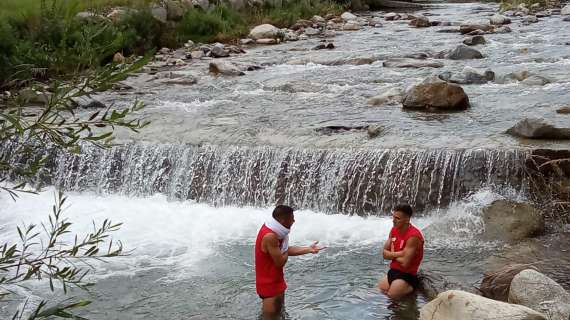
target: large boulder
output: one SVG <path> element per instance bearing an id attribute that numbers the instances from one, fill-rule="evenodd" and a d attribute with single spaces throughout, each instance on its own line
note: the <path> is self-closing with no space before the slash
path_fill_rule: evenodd
<path id="1" fill-rule="evenodd" d="M 209 70 L 211 73 L 232 76 L 240 76 L 245 74 L 238 66 L 234 64 L 227 61 L 216 61 L 214 62 L 210 62 L 209 66 Z"/>
<path id="2" fill-rule="evenodd" d="M 436 68 L 440 68 L 444 66 L 442 62 L 431 60 L 416 59 L 406 58 L 393 58 L 383 62 L 383 67 L 396 68 L 420 68 L 427 67 Z"/>
<path id="3" fill-rule="evenodd" d="M 570 15 L 570 4 L 568 4 L 564 6 L 561 10 L 561 14 L 564 15 Z"/>
<path id="4" fill-rule="evenodd" d="M 280 29 L 270 24 L 263 24 L 255 27 L 251 30 L 249 34 L 249 38 L 255 39 L 276 38 L 278 37 L 280 33 Z"/>
<path id="5" fill-rule="evenodd" d="M 512 264 L 500 268 L 500 269 L 485 273 L 479 289 L 483 296 L 495 300 L 508 302 L 509 291 L 513 278 L 522 271 L 533 267 L 526 264 Z"/>
<path id="6" fill-rule="evenodd" d="M 484 208 L 482 212 L 485 225 L 484 237 L 488 239 L 509 241 L 512 240 L 519 240 L 536 235 L 541 234 L 544 230 L 544 218 L 541 212 L 529 204 L 517 202 L 509 200 L 496 200 L 488 206 Z"/>
<path id="7" fill-rule="evenodd" d="M 434 82 L 425 82 L 414 86 L 407 92 L 402 103 L 404 108 L 423 109 L 433 111 L 434 109 L 439 110 L 457 110 L 464 109 L 469 107 L 469 100 L 463 89 L 457 85 L 448 83 L 444 81 L 438 81 Z"/>
<path id="8" fill-rule="evenodd" d="M 463 44 L 458 46 L 453 50 L 446 55 L 447 60 L 448 59 L 454 60 L 475 59 L 479 59 L 483 58 L 483 56 L 479 51 Z"/>
<path id="9" fill-rule="evenodd" d="M 516 305 L 489 299 L 467 292 L 456 290 L 449 290 L 438 295 L 437 298 L 425 305 L 420 310 L 420 320 L 495 320 L 499 319 L 520 320 L 544 320 L 548 319 L 544 315 L 524 306 Z"/>
<path id="10" fill-rule="evenodd" d="M 559 284 L 550 278 L 541 273 L 531 269 L 527 269 L 522 271 L 515 276 L 511 282 L 508 299 L 509 302 L 525 306 L 547 315 L 549 320 L 566 320 L 570 319 L 570 294 Z"/>
<path id="11" fill-rule="evenodd" d="M 516 136 L 524 138 L 533 139 L 546 139 L 563 140 L 570 139 L 570 128 L 562 128 L 556 127 L 546 122 L 542 119 L 525 118 L 506 131 L 506 133 Z"/>

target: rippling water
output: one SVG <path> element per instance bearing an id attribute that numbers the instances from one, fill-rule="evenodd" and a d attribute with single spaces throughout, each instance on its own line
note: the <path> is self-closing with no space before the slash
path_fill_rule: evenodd
<path id="1" fill-rule="evenodd" d="M 518 140 L 503 133 L 523 117 L 542 117 L 555 124 L 568 126 L 568 116 L 556 114 L 555 110 L 570 101 L 570 50 L 566 42 L 570 35 L 570 30 L 559 15 L 540 19 L 539 23 L 523 26 L 518 18 L 513 18 L 512 33 L 484 35 L 488 44 L 475 47 L 486 56 L 479 60 L 440 60 L 446 65 L 442 68 L 400 69 L 382 67 L 382 62 L 387 58 L 422 52 L 436 52 L 460 45 L 464 37 L 458 33 L 438 33 L 437 30 L 457 27 L 410 28 L 405 21 L 386 21 L 382 28 L 367 28 L 356 32 L 340 32 L 333 38 L 336 48 L 331 50 L 310 51 L 321 39 L 316 39 L 248 49 L 246 54 L 227 59 L 238 63 L 266 65 L 263 70 L 246 72 L 243 77 L 215 77 L 207 73 L 209 61 L 195 61 L 178 71 L 198 76 L 198 84 L 192 86 L 158 85 L 143 75 L 131 83 L 145 95 L 136 97 L 146 102 L 148 107 L 143 113 L 154 123 L 133 139 L 140 140 L 199 144 L 282 145 L 299 147 L 466 148 L 481 147 L 518 147 L 537 146 L 555 148 L 569 148 L 568 142 Z M 554 82 L 543 86 L 529 86 L 517 83 L 473 85 L 463 85 L 473 107 L 463 112 L 433 114 L 403 110 L 398 105 L 375 107 L 368 106 L 366 100 L 393 87 L 406 88 L 431 75 L 446 71 L 459 72 L 466 66 L 492 69 L 498 77 L 514 71 L 526 70 L 549 78 Z M 454 22 L 488 22 L 488 18 L 498 7 L 493 4 L 466 3 L 462 4 L 442 4 L 420 11 L 434 20 Z M 317 128 L 330 125 L 360 126 L 365 125 L 382 125 L 388 129 L 385 136 L 369 140 L 365 131 L 329 135 L 316 132 Z M 370 65 L 345 65 L 329 66 L 324 64 L 351 58 L 373 58 L 379 60 Z M 105 98 L 106 102 L 125 103 L 134 100 L 133 95 L 119 96 L 113 94 Z"/>

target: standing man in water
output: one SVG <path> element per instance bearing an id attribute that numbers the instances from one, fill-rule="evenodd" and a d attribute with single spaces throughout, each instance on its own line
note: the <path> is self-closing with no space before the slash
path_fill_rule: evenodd
<path id="1" fill-rule="evenodd" d="M 307 247 L 288 246 L 288 235 L 293 224 L 295 222 L 293 210 L 290 206 L 278 205 L 273 211 L 272 215 L 259 230 L 255 246 L 255 257 L 256 289 L 258 294 L 262 300 L 262 307 L 263 317 L 275 317 L 280 314 L 284 303 L 284 294 L 287 287 L 284 277 L 283 268 L 287 261 L 289 256 L 293 256 L 302 255 L 310 253 L 315 254 L 324 249 L 317 246 L 318 241 Z"/>
<path id="2" fill-rule="evenodd" d="M 410 219 L 413 213 L 412 207 L 407 204 L 399 204 L 392 210 L 393 223 L 393 227 L 390 232 L 389 238 L 385 243 L 383 249 L 383 259 L 392 260 L 390 264 L 390 269 L 387 274 L 378 284 L 381 291 L 393 299 L 399 299 L 411 293 L 417 288 L 418 284 L 417 272 L 421 263 L 423 258 L 424 242 L 424 238 L 420 230 L 410 223 Z"/>

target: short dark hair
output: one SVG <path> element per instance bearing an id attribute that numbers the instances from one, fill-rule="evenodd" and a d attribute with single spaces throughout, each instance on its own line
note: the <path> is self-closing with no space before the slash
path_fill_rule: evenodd
<path id="1" fill-rule="evenodd" d="M 396 205 L 393 209 L 393 211 L 396 211 L 401 212 L 410 217 L 413 215 L 413 211 L 412 207 L 408 204 L 404 203 Z"/>
<path id="2" fill-rule="evenodd" d="M 289 206 L 283 205 L 277 205 L 273 211 L 272 215 L 274 219 L 279 220 L 285 219 L 289 217 L 293 214 L 293 210 L 294 209 Z"/>

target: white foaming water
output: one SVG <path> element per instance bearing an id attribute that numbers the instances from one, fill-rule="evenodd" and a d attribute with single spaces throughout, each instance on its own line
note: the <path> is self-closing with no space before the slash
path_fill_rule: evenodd
<path id="1" fill-rule="evenodd" d="M 110 259 L 110 263 L 102 264 L 97 270 L 100 276 L 108 276 L 114 274 L 132 274 L 141 270 L 158 267 L 168 267 L 195 273 L 196 263 L 214 253 L 218 245 L 253 245 L 259 227 L 271 213 L 271 209 L 226 207 L 216 208 L 207 205 L 190 202 L 171 202 L 161 195 L 145 198 L 131 198 L 114 195 L 105 197 L 91 194 L 68 193 L 63 216 L 73 222 L 72 229 L 73 234 L 83 235 L 94 230 L 92 222 L 99 226 L 105 218 L 124 223 L 121 229 L 113 234 L 113 239 L 123 241 L 126 250 L 133 250 L 130 256 Z M 364 218 L 356 216 L 330 215 L 301 210 L 295 214 L 296 222 L 291 231 L 290 245 L 306 245 L 318 240 L 321 245 L 331 247 L 359 247 L 380 244 L 385 240 L 392 225 L 389 217 L 376 217 Z M 16 225 L 46 222 L 54 201 L 55 189 L 49 188 L 37 195 L 23 194 L 15 203 L 5 194 L 0 194 L 0 241 L 14 241 L 18 239 Z M 418 225 L 424 224 L 420 218 Z"/>

